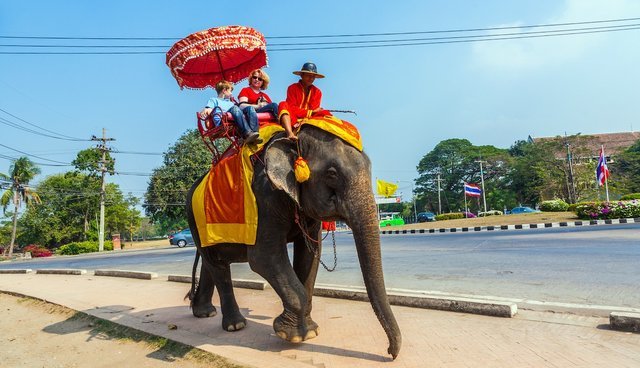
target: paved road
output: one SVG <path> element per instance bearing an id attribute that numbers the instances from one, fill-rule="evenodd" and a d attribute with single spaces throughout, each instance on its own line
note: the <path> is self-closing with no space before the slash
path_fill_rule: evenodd
<path id="1" fill-rule="evenodd" d="M 512 299 L 529 299 L 538 301 L 603 305 L 640 308 L 640 224 L 486 232 L 398 235 L 382 235 L 383 261 L 387 287 L 394 288 L 477 295 L 488 295 Z M 158 272 L 164 274 L 190 274 L 194 247 L 180 249 L 176 248 L 57 258 L 0 264 L 0 268 L 75 268 L 94 269 L 111 268 Z M 320 270 L 317 282 L 341 285 L 363 285 L 352 237 L 349 233 L 336 234 L 338 268 L 332 273 Z M 233 265 L 233 278 L 259 279 L 245 264 Z M 333 257 L 330 238 L 325 241 L 324 262 L 332 264 Z"/>

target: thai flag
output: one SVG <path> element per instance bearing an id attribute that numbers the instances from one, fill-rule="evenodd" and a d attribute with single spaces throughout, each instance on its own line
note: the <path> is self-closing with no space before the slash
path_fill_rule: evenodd
<path id="1" fill-rule="evenodd" d="M 604 147 L 602 146 L 601 148 L 597 166 L 596 169 L 596 177 L 597 181 L 600 186 L 604 185 L 606 180 L 609 178 L 610 174 L 607 166 L 606 159 L 604 152 Z"/>
<path id="2" fill-rule="evenodd" d="M 481 190 L 478 186 L 474 184 L 464 183 L 464 191 L 466 196 L 477 197 L 481 196 L 482 191 Z"/>

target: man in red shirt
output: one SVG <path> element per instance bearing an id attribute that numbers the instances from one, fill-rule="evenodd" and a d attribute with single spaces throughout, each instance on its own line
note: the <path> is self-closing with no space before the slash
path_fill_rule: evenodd
<path id="1" fill-rule="evenodd" d="M 300 80 L 288 87 L 286 101 L 279 103 L 279 119 L 290 139 L 297 139 L 292 129 L 298 126 L 298 120 L 300 119 L 330 115 L 328 111 L 321 108 L 322 91 L 313 84 L 316 78 L 324 78 L 324 75 L 317 73 L 317 68 L 314 63 L 308 62 L 302 66 L 301 71 L 294 71 L 293 74 L 300 76 Z"/>

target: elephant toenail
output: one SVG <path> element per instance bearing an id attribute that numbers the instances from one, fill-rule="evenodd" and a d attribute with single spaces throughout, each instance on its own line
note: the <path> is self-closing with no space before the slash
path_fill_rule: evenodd
<path id="1" fill-rule="evenodd" d="M 303 341 L 301 337 L 299 336 L 294 336 L 290 341 L 290 342 L 295 343 L 299 343 Z"/>
<path id="2" fill-rule="evenodd" d="M 306 333 L 304 340 L 312 339 L 318 336 L 317 331 L 311 330 Z"/>

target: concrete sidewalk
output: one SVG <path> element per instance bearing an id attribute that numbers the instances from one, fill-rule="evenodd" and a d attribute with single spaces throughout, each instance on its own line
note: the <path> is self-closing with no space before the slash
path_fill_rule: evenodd
<path id="1" fill-rule="evenodd" d="M 91 274 L 72 275 L 34 274 L 0 274 L 0 290 L 39 298 L 156 335 L 197 347 L 241 364 L 258 367 L 518 367 L 640 367 L 640 334 L 610 331 L 608 319 L 560 313 L 521 311 L 512 319 L 403 307 L 392 307 L 403 334 L 403 345 L 398 358 L 393 362 L 386 353 L 387 339 L 369 304 L 364 302 L 315 297 L 312 315 L 320 327 L 319 337 L 300 344 L 288 343 L 275 336 L 272 327 L 273 320 L 282 310 L 281 302 L 272 289 L 263 290 L 235 289 L 238 302 L 249 323 L 246 328 L 232 334 L 221 329 L 221 315 L 206 319 L 196 319 L 183 299 L 189 286 L 185 284 L 166 281 L 166 276 L 148 280 L 95 276 Z M 177 329 L 169 330 L 169 324 L 177 325 Z M 219 306 L 216 294 L 214 305 Z"/>

